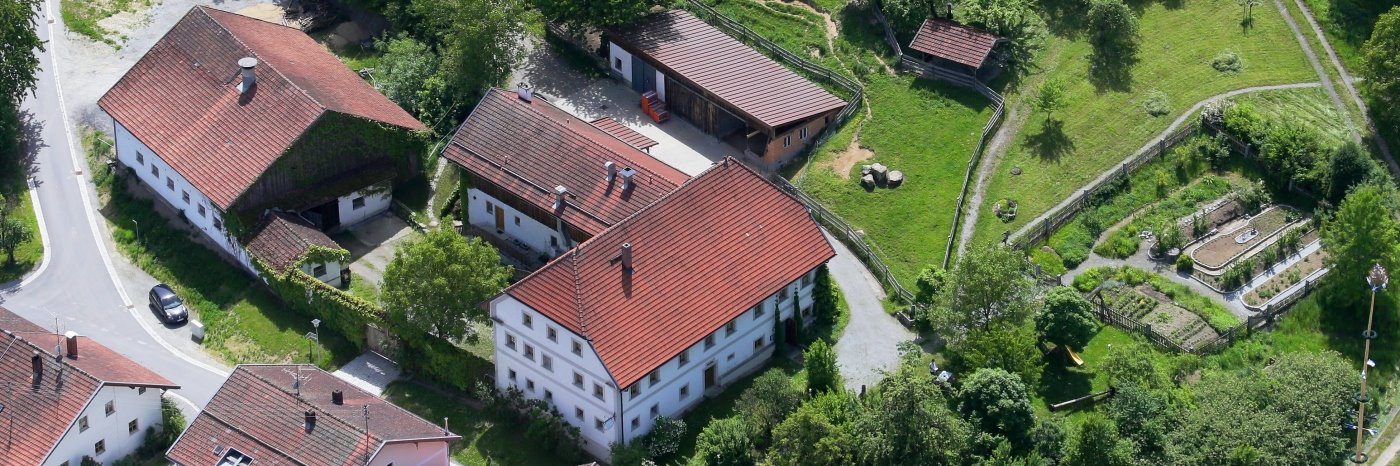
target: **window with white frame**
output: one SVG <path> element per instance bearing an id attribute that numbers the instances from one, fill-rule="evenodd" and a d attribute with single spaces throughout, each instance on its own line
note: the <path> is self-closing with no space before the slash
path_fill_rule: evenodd
<path id="1" fill-rule="evenodd" d="M 689 384 L 684 384 L 679 389 L 679 399 L 683 400 L 687 398 L 689 394 Z"/>
<path id="2" fill-rule="evenodd" d="M 156 177 L 159 178 L 159 169 L 154 163 L 151 167 L 151 174 Z"/>
<path id="3" fill-rule="evenodd" d="M 583 409 L 578 407 L 575 407 L 575 417 L 579 419 L 583 419 L 585 415 Z"/>
<path id="4" fill-rule="evenodd" d="M 197 211 L 199 216 L 202 217 L 206 217 L 206 209 L 204 205 L 201 204 L 197 206 Z"/>
<path id="5" fill-rule="evenodd" d="M 726 324 L 725 328 L 726 332 L 726 336 L 732 336 L 737 330 L 737 326 L 735 321 L 731 321 Z"/>
<path id="6" fill-rule="evenodd" d="M 604 391 L 603 387 L 599 384 L 595 383 L 593 386 L 593 393 L 594 397 L 600 400 L 604 399 Z"/>
<path id="7" fill-rule="evenodd" d="M 552 358 L 546 354 L 541 354 L 541 364 L 544 369 L 552 372 Z"/>
<path id="8" fill-rule="evenodd" d="M 640 421 L 639 417 L 634 416 L 631 420 L 630 422 L 631 428 L 635 430 L 640 428 Z"/>
<path id="9" fill-rule="evenodd" d="M 659 368 L 649 374 L 648 377 L 649 386 L 654 386 L 660 383 L 659 374 Z"/>
<path id="10" fill-rule="evenodd" d="M 557 332 L 554 327 L 550 326 L 551 327 L 547 327 L 547 339 L 553 342 L 557 341 Z"/>
<path id="11" fill-rule="evenodd" d="M 190 196 L 188 192 L 189 191 L 182 191 L 182 200 L 187 206 L 190 202 Z"/>
<path id="12" fill-rule="evenodd" d="M 528 344 L 525 344 L 523 353 L 525 358 L 533 362 L 534 360 L 534 347 Z"/>
<path id="13" fill-rule="evenodd" d="M 792 140 L 792 136 L 790 134 L 783 136 L 783 147 L 785 148 L 790 147 Z"/>
<path id="14" fill-rule="evenodd" d="M 704 349 L 707 350 L 712 348 L 715 344 L 715 338 L 713 334 L 705 336 L 704 343 Z"/>
<path id="15" fill-rule="evenodd" d="M 689 363 L 689 352 L 688 348 L 680 353 L 678 357 L 678 366 L 683 366 Z"/>
<path id="16" fill-rule="evenodd" d="M 577 340 L 572 340 L 572 353 L 575 355 L 581 355 L 581 343 Z"/>
<path id="17" fill-rule="evenodd" d="M 506 333 L 506 347 L 512 350 L 516 350 L 516 340 L 514 336 Z"/>
<path id="18" fill-rule="evenodd" d="M 754 307 L 754 319 L 757 320 L 758 318 L 763 316 L 765 312 L 763 303 L 760 303 Z"/>
<path id="19" fill-rule="evenodd" d="M 577 372 L 573 372 L 573 385 L 578 388 L 582 389 L 584 384 L 584 380 L 582 375 Z"/>
<path id="20" fill-rule="evenodd" d="M 174 185 L 173 178 L 167 177 L 166 180 L 166 184 L 167 188 L 173 192 L 175 189 Z"/>
<path id="21" fill-rule="evenodd" d="M 527 313 L 522 313 L 522 325 L 528 328 L 533 328 L 533 320 L 531 315 Z"/>
<path id="22" fill-rule="evenodd" d="M 599 431 L 603 431 L 605 430 L 604 425 L 605 427 L 605 424 L 603 420 L 599 418 L 595 418 L 595 429 Z"/>
<path id="23" fill-rule="evenodd" d="M 138 165 L 144 165 L 144 155 L 138 151 L 136 154 L 136 160 L 138 163 Z"/>
<path id="24" fill-rule="evenodd" d="M 535 389 L 535 383 L 532 379 L 526 378 L 527 384 L 527 390 L 533 393 Z"/>
<path id="25" fill-rule="evenodd" d="M 640 395 L 640 384 L 634 383 L 628 390 L 630 398 L 628 399 L 634 399 Z"/>

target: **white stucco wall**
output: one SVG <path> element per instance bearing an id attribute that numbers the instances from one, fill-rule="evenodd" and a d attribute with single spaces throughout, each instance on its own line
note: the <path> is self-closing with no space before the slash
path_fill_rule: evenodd
<path id="1" fill-rule="evenodd" d="M 69 466 L 78 466 L 83 456 L 87 455 L 102 463 L 109 464 L 133 452 L 142 444 L 147 426 L 155 426 L 157 430 L 162 430 L 161 405 L 161 389 L 146 389 L 144 394 L 137 388 L 111 386 L 103 386 L 78 417 L 72 420 L 69 428 L 48 458 L 43 462 L 42 466 L 60 466 L 67 462 Z M 105 452 L 100 455 L 95 454 L 94 447 L 98 441 L 105 441 Z M 80 432 L 78 420 L 85 415 L 89 428 Z M 110 417 L 104 412 L 108 401 L 113 402 L 114 412 Z M 128 424 L 135 419 L 138 425 L 135 433 L 128 432 Z"/>
<path id="2" fill-rule="evenodd" d="M 389 182 L 388 181 L 362 189 L 338 198 L 338 206 L 340 221 L 340 227 L 348 227 L 388 210 L 392 199 Z M 354 199 L 364 197 L 364 204 L 358 208 L 354 208 Z"/>
<path id="3" fill-rule="evenodd" d="M 554 257 L 573 247 L 572 242 L 552 225 L 544 225 L 533 218 L 509 206 L 497 199 L 479 190 L 473 188 L 468 190 L 468 222 L 488 232 L 497 232 L 496 218 L 494 210 L 498 208 L 504 210 L 504 229 L 499 235 L 508 239 L 517 239 L 531 247 L 534 255 L 543 254 Z"/>
<path id="4" fill-rule="evenodd" d="M 609 65 L 615 73 L 620 73 L 625 81 L 629 83 L 632 81 L 632 55 L 614 43 L 609 43 Z M 621 63 L 619 67 L 619 59 Z"/>
<path id="5" fill-rule="evenodd" d="M 315 271 L 316 264 L 312 263 L 305 263 L 301 265 L 301 270 L 309 275 L 311 275 L 322 281 L 335 286 L 341 286 L 340 272 L 343 267 L 338 261 L 330 261 L 325 263 L 326 269 L 324 274 L 316 274 Z"/>
<path id="6" fill-rule="evenodd" d="M 622 414 L 613 417 L 618 411 L 618 393 L 608 372 L 588 341 L 506 294 L 491 302 L 494 333 L 497 388 L 518 387 L 528 398 L 545 399 L 545 390 L 550 391 L 552 404 L 579 429 L 585 441 L 584 449 L 600 458 L 608 459 L 608 445 L 622 437 L 627 442 L 650 431 L 654 418 L 650 409 L 656 405 L 658 416 L 679 417 L 704 398 L 704 369 L 712 365 L 716 367 L 716 382 L 721 388 L 759 368 L 773 351 L 774 313 L 781 321 L 793 316 L 799 309 L 811 307 L 815 270 L 785 287 L 787 298 L 781 299 L 778 291 L 734 319 L 736 329 L 731 335 L 724 325 L 714 333 L 715 344 L 707 350 L 703 338 L 688 349 L 688 363 L 681 365 L 677 354 L 660 367 L 658 383 L 652 384 L 647 376 L 638 382 L 640 392 L 634 398 L 625 386 L 621 391 Z M 602 399 L 592 396 L 595 382 L 605 389 Z M 596 429 L 597 419 L 612 420 L 611 428 Z M 582 389 L 572 384 L 575 371 L 583 377 Z M 580 342 L 581 355 L 572 354 L 573 341 Z M 551 357 L 551 369 L 543 368 L 543 356 Z M 688 385 L 688 395 L 681 397 L 680 388 Z M 585 411 L 582 418 L 576 417 L 576 407 Z M 762 337 L 762 346 L 756 349 L 753 342 Z M 548 338 L 550 328 L 556 332 L 554 341 Z M 530 346 L 533 357 L 526 357 L 526 345 Z M 530 316 L 531 326 L 525 326 L 525 315 Z M 635 429 L 631 423 L 634 418 L 639 422 Z M 507 347 L 512 339 L 515 347 Z M 534 390 L 528 387 L 533 380 Z"/>
<path id="7" fill-rule="evenodd" d="M 421 442 L 393 443 L 387 444 L 369 461 L 369 466 L 449 466 L 449 444 L 445 441 L 425 441 Z"/>
<path id="8" fill-rule="evenodd" d="M 184 212 L 190 223 L 205 234 L 215 244 L 233 257 L 250 272 L 254 271 L 247 254 L 237 242 L 228 235 L 226 226 L 215 226 L 216 219 L 222 223 L 221 213 L 208 198 L 167 163 L 127 130 L 120 122 L 115 122 L 116 157 L 123 165 L 132 169 L 142 183 L 150 187 L 151 191 L 159 194 L 166 203 Z M 200 206 L 204 206 L 204 213 L 200 213 Z M 153 166 L 159 173 L 152 173 Z"/>

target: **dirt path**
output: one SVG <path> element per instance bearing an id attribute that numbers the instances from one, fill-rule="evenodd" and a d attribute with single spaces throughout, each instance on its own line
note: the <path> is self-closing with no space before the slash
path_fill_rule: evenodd
<path id="1" fill-rule="evenodd" d="M 1091 182 L 1084 184 L 1085 187 L 1097 185 L 1104 182 L 1119 171 L 1122 164 L 1137 157 L 1156 146 L 1158 142 L 1181 126 L 1190 118 L 1194 118 L 1199 110 L 1208 103 L 1239 95 L 1256 92 L 1276 90 L 1308 88 L 1316 88 L 1323 84 L 1316 82 L 1275 85 L 1256 86 L 1225 92 L 1205 99 L 1198 102 L 1182 114 L 1160 133 L 1119 163 L 1107 169 Z M 1062 210 L 1072 203 L 1077 201 L 1079 191 L 1076 192 L 1059 203 L 1028 222 L 1012 235 L 1012 239 L 1018 238 L 1026 234 L 1032 228 L 1038 228 L 1050 213 Z"/>
<path id="2" fill-rule="evenodd" d="M 972 195 L 967 201 L 965 215 L 959 235 L 956 257 L 960 257 L 964 254 L 974 232 L 980 215 L 980 208 L 985 200 L 987 184 L 998 165 L 1001 157 L 1006 151 L 1015 135 L 1019 132 L 1031 113 L 1021 105 L 1016 105 L 1008 110 L 1006 120 L 999 128 L 988 145 L 978 170 L 975 186 Z"/>
<path id="3" fill-rule="evenodd" d="M 1367 129 L 1373 136 L 1380 153 L 1396 176 L 1400 178 L 1400 167 L 1394 159 L 1387 142 L 1379 133 L 1376 125 L 1364 102 L 1357 91 L 1354 85 L 1355 80 L 1341 63 L 1334 49 L 1328 40 L 1310 11 L 1302 0 L 1294 0 L 1328 57 L 1332 65 L 1337 71 L 1343 86 L 1361 113 Z"/>

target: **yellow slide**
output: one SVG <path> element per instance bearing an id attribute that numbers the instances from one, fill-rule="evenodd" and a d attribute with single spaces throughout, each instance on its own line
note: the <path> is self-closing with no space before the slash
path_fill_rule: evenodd
<path id="1" fill-rule="evenodd" d="M 1072 362 L 1075 367 L 1083 366 L 1084 362 L 1080 355 L 1073 351 L 1070 346 L 1067 345 L 1064 347 Z"/>

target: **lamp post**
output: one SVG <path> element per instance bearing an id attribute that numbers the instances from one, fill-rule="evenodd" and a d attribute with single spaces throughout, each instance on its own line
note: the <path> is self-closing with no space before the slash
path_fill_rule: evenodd
<path id="1" fill-rule="evenodd" d="M 1367 282 L 1371 289 L 1371 299 L 1367 327 L 1362 336 L 1364 341 L 1363 361 L 1361 371 L 1361 391 L 1357 397 L 1358 405 L 1358 419 L 1356 424 L 1357 436 L 1355 451 L 1352 461 L 1358 464 L 1362 464 L 1368 461 L 1369 457 L 1361 451 L 1366 430 L 1364 425 L 1366 404 L 1369 400 L 1368 396 L 1366 372 L 1371 364 L 1369 354 L 1371 343 L 1377 336 L 1377 332 L 1372 329 L 1376 293 L 1385 288 L 1388 282 L 1388 277 L 1385 269 L 1380 264 L 1375 264 L 1366 278 Z"/>
<path id="2" fill-rule="evenodd" d="M 137 243 L 140 243 L 140 234 L 139 223 L 135 218 L 131 219 L 131 220 L 134 226 L 135 234 L 136 239 Z"/>
<path id="3" fill-rule="evenodd" d="M 311 363 L 315 365 L 315 357 L 313 341 L 319 344 L 319 324 L 322 322 L 318 319 L 314 319 L 310 322 L 313 324 L 313 332 L 309 332 L 306 336 L 308 340 L 309 353 L 311 358 Z"/>

